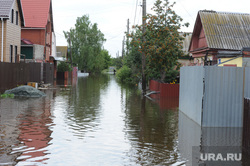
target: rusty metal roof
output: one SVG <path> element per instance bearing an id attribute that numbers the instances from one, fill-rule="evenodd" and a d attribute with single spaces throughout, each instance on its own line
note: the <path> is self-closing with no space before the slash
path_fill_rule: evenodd
<path id="1" fill-rule="evenodd" d="M 250 14 L 222 12 L 210 11 L 202 10 L 204 11 L 199 11 L 200 18 L 203 26 L 206 38 L 208 45 L 209 48 L 221 49 L 232 50 L 240 50 L 244 47 L 250 47 Z"/>
<path id="2" fill-rule="evenodd" d="M 0 0 L 0 17 L 9 18 L 11 11 L 12 8 L 14 3 L 13 4 L 14 0 Z"/>

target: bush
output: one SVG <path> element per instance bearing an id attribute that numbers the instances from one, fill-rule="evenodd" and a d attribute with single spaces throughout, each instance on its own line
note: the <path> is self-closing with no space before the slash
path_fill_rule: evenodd
<path id="1" fill-rule="evenodd" d="M 124 66 L 119 69 L 116 74 L 116 76 L 119 82 L 121 82 L 127 84 L 132 84 L 132 70 L 128 67 L 124 65 Z"/>
<path id="2" fill-rule="evenodd" d="M 57 71 L 60 72 L 72 71 L 72 69 L 69 63 L 68 63 L 64 61 L 62 62 L 60 62 L 57 66 Z"/>

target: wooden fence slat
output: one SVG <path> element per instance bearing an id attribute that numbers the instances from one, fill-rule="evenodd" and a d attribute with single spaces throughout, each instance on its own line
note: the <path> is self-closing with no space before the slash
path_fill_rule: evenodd
<path id="1" fill-rule="evenodd" d="M 18 85 L 26 85 L 28 81 L 29 82 L 36 82 L 41 83 L 39 82 L 44 81 L 46 83 L 53 83 L 54 75 L 53 76 L 54 70 L 54 64 L 46 63 L 42 64 L 44 65 L 44 69 L 43 73 L 42 72 L 41 63 L 22 63 L 24 62 L 18 63 L 10 63 L 0 62 L 0 93 L 3 93 L 5 90 L 13 88 L 17 86 Z M 41 75 L 42 73 L 45 77 L 42 77 Z M 41 78 L 45 78 L 42 81 Z"/>

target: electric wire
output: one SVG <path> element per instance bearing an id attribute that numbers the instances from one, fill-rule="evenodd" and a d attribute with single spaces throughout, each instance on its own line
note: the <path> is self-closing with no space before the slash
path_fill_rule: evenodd
<path id="1" fill-rule="evenodd" d="M 185 11 L 194 22 L 194 19 L 188 11 L 181 2 L 180 0 L 177 0 L 183 8 Z"/>
<path id="2" fill-rule="evenodd" d="M 138 0 L 136 2 L 136 6 L 134 19 L 134 26 L 135 24 L 136 16 L 137 12 Z"/>

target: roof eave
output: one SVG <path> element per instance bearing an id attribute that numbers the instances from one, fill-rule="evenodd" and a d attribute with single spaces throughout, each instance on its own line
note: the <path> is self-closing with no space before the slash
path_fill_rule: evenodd
<path id="1" fill-rule="evenodd" d="M 197 28 L 198 24 L 199 19 L 200 21 L 200 16 L 199 12 L 198 12 L 195 23 L 193 30 L 192 36 L 190 42 L 188 51 L 189 53 L 192 45 L 192 44 L 195 33 L 196 32 L 198 27 Z"/>
<path id="2" fill-rule="evenodd" d="M 23 14 L 22 5 L 20 0 L 17 0 L 18 5 L 19 7 L 19 11 L 21 19 L 21 25 L 24 26 L 25 26 L 25 22 Z"/>
<path id="3" fill-rule="evenodd" d="M 47 28 L 43 27 L 23 27 L 20 29 L 40 29 L 45 30 Z"/>

